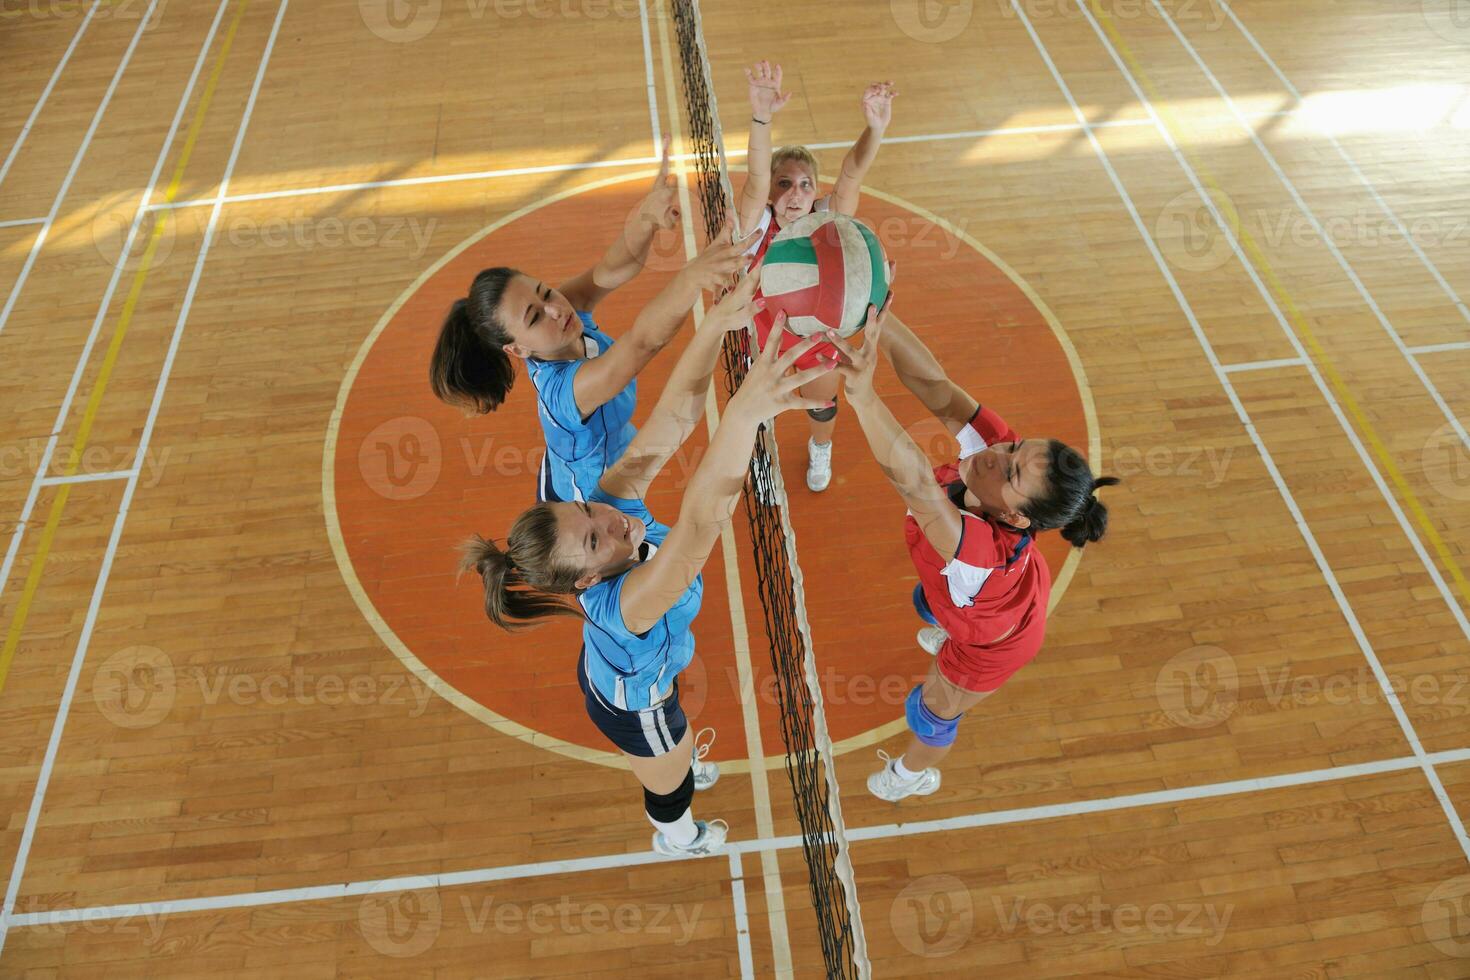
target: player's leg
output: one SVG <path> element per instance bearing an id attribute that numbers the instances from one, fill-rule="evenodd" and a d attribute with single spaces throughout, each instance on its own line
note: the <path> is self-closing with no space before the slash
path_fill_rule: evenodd
<path id="1" fill-rule="evenodd" d="M 801 390 L 803 397 L 835 402 L 830 408 L 808 410 L 810 431 L 808 447 L 809 457 L 806 480 L 808 488 L 814 492 L 824 491 L 830 483 L 832 475 L 832 438 L 838 407 L 835 403 L 841 384 L 841 377 L 834 371 L 808 382 Z"/>
<path id="2" fill-rule="evenodd" d="M 868 785 L 871 792 L 885 800 L 894 801 L 913 795 L 929 795 L 940 786 L 940 772 L 934 766 L 947 755 L 955 740 L 959 723 L 964 713 L 995 692 L 968 691 L 944 676 L 936 662 L 924 684 L 913 689 L 905 702 L 905 715 L 911 734 L 908 746 L 900 757 L 890 759 L 883 752 L 884 768 L 869 777 Z"/>

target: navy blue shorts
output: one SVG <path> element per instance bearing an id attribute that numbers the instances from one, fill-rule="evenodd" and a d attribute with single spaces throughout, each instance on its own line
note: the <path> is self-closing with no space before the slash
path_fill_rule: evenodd
<path id="1" fill-rule="evenodd" d="M 630 755 L 648 758 L 660 756 L 674 750 L 687 731 L 688 721 L 679 701 L 678 683 L 676 679 L 667 698 L 651 708 L 640 710 L 621 709 L 610 704 L 591 683 L 585 668 L 585 647 L 578 658 L 578 682 L 584 694 L 587 713 L 592 722 L 617 748 Z"/>
<path id="2" fill-rule="evenodd" d="M 931 626 L 939 626 L 929 606 L 921 584 L 915 586 L 913 594 L 913 604 L 920 618 Z"/>

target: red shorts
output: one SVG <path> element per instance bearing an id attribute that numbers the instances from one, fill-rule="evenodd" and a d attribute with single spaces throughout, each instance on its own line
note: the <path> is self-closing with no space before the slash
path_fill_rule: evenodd
<path id="1" fill-rule="evenodd" d="M 815 345 L 808 352 L 797 359 L 794 366 L 798 371 L 821 365 L 819 358 L 834 359 L 838 356 L 837 348 L 830 343 L 824 341 Z M 759 350 L 763 350 L 774 324 L 774 316 L 764 311 L 759 311 L 754 319 Z M 807 338 L 788 332 L 784 333 L 780 342 L 779 352 L 784 353 Z"/>
<path id="2" fill-rule="evenodd" d="M 994 643 L 983 645 L 960 644 L 952 637 L 947 639 L 937 655 L 937 666 L 942 678 L 964 690 L 975 693 L 988 693 L 997 690 L 1015 673 L 1033 659 L 1041 649 L 1045 631 L 1046 611 L 1044 603 L 1031 611 L 1013 632 Z"/>

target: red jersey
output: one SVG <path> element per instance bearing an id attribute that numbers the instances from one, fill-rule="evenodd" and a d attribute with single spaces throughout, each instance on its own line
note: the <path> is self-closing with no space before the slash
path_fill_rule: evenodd
<path id="1" fill-rule="evenodd" d="M 962 534 L 954 556 L 941 556 L 930 543 L 911 514 L 905 521 L 905 537 L 931 613 L 950 636 L 939 656 L 940 671 L 951 681 L 971 691 L 992 691 L 1040 651 L 1051 587 L 1050 571 L 1031 534 L 965 509 L 963 502 L 965 488 L 955 463 L 934 467 L 935 480 L 945 487 L 961 512 Z M 961 461 L 993 444 L 1019 441 L 1019 437 L 994 411 L 982 407 L 959 434 Z"/>

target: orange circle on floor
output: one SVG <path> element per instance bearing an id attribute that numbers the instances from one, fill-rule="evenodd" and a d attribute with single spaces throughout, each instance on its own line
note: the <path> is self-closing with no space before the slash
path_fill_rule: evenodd
<path id="1" fill-rule="evenodd" d="M 586 717 L 575 674 L 581 626 L 567 618 L 518 634 L 503 633 L 485 618 L 478 579 L 471 574 L 456 582 L 457 546 L 472 532 L 501 539 L 517 514 L 534 502 L 536 470 L 542 449 L 533 389 L 522 371 L 503 407 L 491 415 L 469 418 L 435 400 L 428 384 L 428 359 L 445 312 L 482 268 L 506 264 L 554 285 L 594 265 L 649 185 L 647 176 L 602 181 L 532 205 L 476 235 L 438 262 L 391 307 L 367 341 L 343 384 L 326 449 L 324 492 L 334 548 L 358 606 L 401 660 L 434 690 L 501 731 L 573 757 L 618 765 L 618 756 Z M 831 736 L 841 752 L 902 729 L 903 700 L 932 662 L 913 642 L 919 625 L 909 597 L 917 580 L 902 540 L 904 506 L 877 468 L 849 411 L 838 414 L 832 485 L 820 496 L 805 489 L 807 422 L 799 415 L 782 416 L 777 431 L 822 694 Z M 891 198 L 867 192 L 858 216 L 875 230 L 898 267 L 894 313 L 923 338 L 956 381 L 1001 412 L 1024 437 L 1056 437 L 1086 452 L 1091 447 L 1085 384 L 1059 329 L 1021 281 L 962 233 Z M 733 562 L 718 545 L 707 564 L 695 662 L 681 677 L 681 699 L 692 724 L 721 732 L 712 757 L 741 763 L 750 753 L 740 689 L 749 690 L 768 765 L 781 754 L 780 710 L 743 508 L 737 508 Z M 670 232 L 657 240 L 648 270 L 597 306 L 593 316 L 614 338 L 626 334 L 637 314 L 684 262 L 683 236 Z M 954 453 L 954 441 L 883 368 L 879 387 L 893 410 L 937 462 Z M 682 493 L 708 442 L 702 426 L 654 484 L 647 502 L 659 520 L 675 522 Z M 645 420 L 687 340 L 687 328 L 641 375 L 635 425 Z M 1040 539 L 1061 595 L 1070 548 L 1054 532 Z"/>

